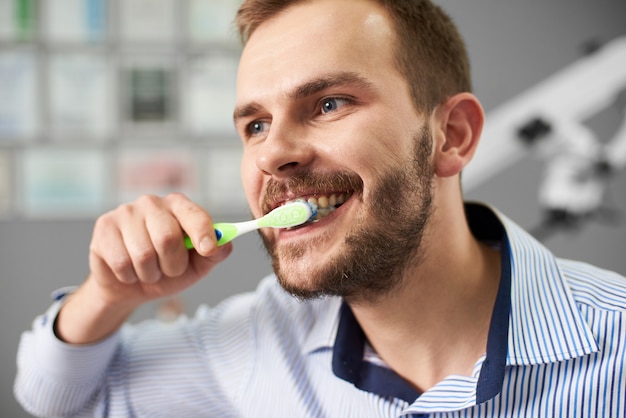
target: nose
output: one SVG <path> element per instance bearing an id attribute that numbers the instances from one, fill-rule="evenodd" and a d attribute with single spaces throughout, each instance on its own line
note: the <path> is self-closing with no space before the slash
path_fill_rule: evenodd
<path id="1" fill-rule="evenodd" d="M 306 136 L 302 129 L 294 126 L 283 123 L 278 123 L 275 119 L 271 125 L 268 135 L 258 149 L 256 157 L 256 164 L 259 169 L 266 174 L 278 177 L 285 177 L 290 176 L 299 171 L 310 164 L 314 157 L 314 152 L 310 143 L 306 140 Z"/>

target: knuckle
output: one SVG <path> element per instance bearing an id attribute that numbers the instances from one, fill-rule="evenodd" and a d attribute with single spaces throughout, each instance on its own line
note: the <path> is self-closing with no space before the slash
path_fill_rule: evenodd
<path id="1" fill-rule="evenodd" d="M 187 196 L 179 192 L 174 192 L 165 197 L 169 207 L 173 210 L 177 212 L 190 212 L 194 211 L 197 207 Z"/>
<path id="2" fill-rule="evenodd" d="M 152 194 L 146 194 L 137 198 L 135 202 L 136 205 L 143 208 L 148 207 L 155 207 L 159 206 L 159 197 Z"/>
<path id="3" fill-rule="evenodd" d="M 135 212 L 134 207 L 132 203 L 124 203 L 119 205 L 116 209 L 103 216 L 104 217 L 112 218 L 125 217 L 130 217 Z"/>
<path id="4" fill-rule="evenodd" d="M 161 233 L 157 236 L 153 238 L 154 246 L 162 250 L 160 251 L 166 254 L 174 251 L 177 247 L 181 245 L 182 239 L 182 233 L 179 231 L 169 230 Z"/>
<path id="5" fill-rule="evenodd" d="M 132 258 L 138 265 L 143 266 L 148 264 L 152 262 L 156 259 L 156 254 L 153 248 L 149 247 L 143 247 L 134 250 L 133 253 Z"/>
<path id="6" fill-rule="evenodd" d="M 110 230 L 110 228 L 114 227 L 116 223 L 114 217 L 114 215 L 111 211 L 97 218 L 94 224 L 94 230 L 95 232 Z"/>
<path id="7" fill-rule="evenodd" d="M 89 247 L 90 252 L 98 253 L 102 251 L 106 251 L 106 246 L 103 244 L 111 240 L 118 228 L 118 224 L 113 215 L 110 213 L 100 217 L 95 221 L 92 233 L 91 241 Z"/>
<path id="8" fill-rule="evenodd" d="M 127 255 L 122 255 L 113 259 L 108 262 L 109 267 L 113 273 L 117 276 L 124 276 L 132 267 L 132 263 L 131 258 Z"/>
<path id="9" fill-rule="evenodd" d="M 167 195 L 166 195 L 164 199 L 169 202 L 175 202 L 184 200 L 188 200 L 185 194 L 184 194 L 180 192 L 172 192 Z"/>

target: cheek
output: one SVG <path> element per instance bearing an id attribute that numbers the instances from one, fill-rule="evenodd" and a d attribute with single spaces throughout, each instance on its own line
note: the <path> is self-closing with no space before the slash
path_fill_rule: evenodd
<path id="1" fill-rule="evenodd" d="M 379 158 L 383 155 L 388 154 L 387 145 L 388 138 L 377 131 L 369 125 L 360 123 L 353 126 L 345 127 L 340 131 L 324 132 L 325 136 L 321 134 L 316 146 L 318 155 L 325 163 L 334 164 L 358 172 L 368 171 L 377 166 L 380 162 Z"/>
<path id="2" fill-rule="evenodd" d="M 350 157 L 354 164 L 359 167 L 358 171 L 363 172 L 364 176 L 378 178 L 391 170 L 394 170 L 407 164 L 412 158 L 412 149 L 410 140 L 397 132 L 390 132 L 380 132 L 376 135 L 372 136 L 360 146 L 353 148 L 352 153 Z"/>
<path id="3" fill-rule="evenodd" d="M 411 157 L 413 146 L 415 129 L 410 129 L 416 125 L 416 121 L 404 119 L 388 112 L 382 111 L 378 112 L 369 112 L 366 118 L 362 119 L 352 130 L 350 135 L 352 139 L 351 146 L 348 152 L 358 159 L 360 164 L 376 169 L 379 165 L 394 165 Z"/>

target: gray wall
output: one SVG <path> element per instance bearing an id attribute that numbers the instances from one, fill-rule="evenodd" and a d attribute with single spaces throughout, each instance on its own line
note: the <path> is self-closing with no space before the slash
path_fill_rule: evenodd
<path id="1" fill-rule="evenodd" d="M 620 35 L 626 35 L 626 3 L 622 0 L 580 0 L 528 1 L 476 0 L 472 1 L 440 0 L 440 4 L 450 12 L 466 37 L 472 61 L 476 92 L 488 112 L 579 58 L 584 44 L 590 40 L 607 41 Z M 0 221 L 0 270 L 1 274 L 0 315 L 2 337 L 0 344 L 0 416 L 16 418 L 26 416 L 13 400 L 12 385 L 15 372 L 15 353 L 20 334 L 49 304 L 48 292 L 58 287 L 80 283 L 87 272 L 87 251 L 93 221 L 84 220 L 44 221 Z M 557 255 L 585 260 L 626 274 L 626 225 L 626 172 L 612 180 L 607 204 L 620 211 L 618 221 L 594 219 L 573 230 L 560 231 L 548 237 L 545 242 Z M 537 204 L 536 192 L 541 179 L 541 163 L 529 157 L 493 179 L 470 191 L 466 197 L 490 202 L 526 228 L 533 229 L 541 220 L 541 211 Z M 271 270 L 254 234 L 237 241 L 234 255 L 213 274 L 183 296 L 191 313 L 199 303 L 215 304 L 228 295 L 254 288 L 260 277 Z M 616 116 L 607 113 L 585 122 L 601 136 L 608 136 L 620 121 Z M 152 315 L 153 305 L 139 313 L 138 318 Z"/>

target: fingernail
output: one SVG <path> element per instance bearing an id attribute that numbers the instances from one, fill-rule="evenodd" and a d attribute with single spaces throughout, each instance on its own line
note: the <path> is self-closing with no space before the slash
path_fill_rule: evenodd
<path id="1" fill-rule="evenodd" d="M 211 240 L 208 238 L 203 238 L 200 242 L 199 247 L 200 251 L 204 253 L 208 252 L 211 248 L 212 244 L 211 245 Z"/>

